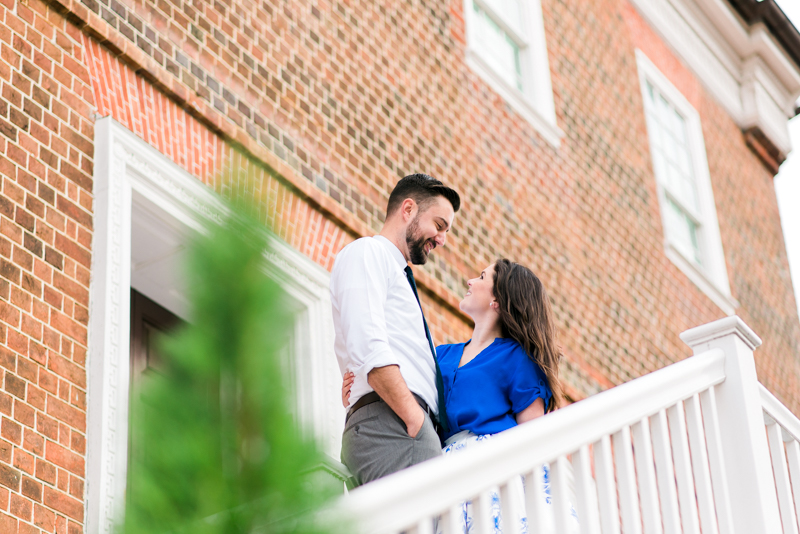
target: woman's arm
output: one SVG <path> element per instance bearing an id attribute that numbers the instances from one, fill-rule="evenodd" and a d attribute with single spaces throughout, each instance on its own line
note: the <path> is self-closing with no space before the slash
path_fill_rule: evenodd
<path id="1" fill-rule="evenodd" d="M 544 415 L 545 411 L 544 400 L 538 397 L 535 401 L 522 411 L 516 414 L 516 421 L 518 425 L 529 421 Z"/>
<path id="2" fill-rule="evenodd" d="M 343 377 L 342 392 L 342 403 L 345 408 L 348 406 L 350 393 L 354 380 L 354 373 L 347 371 Z"/>

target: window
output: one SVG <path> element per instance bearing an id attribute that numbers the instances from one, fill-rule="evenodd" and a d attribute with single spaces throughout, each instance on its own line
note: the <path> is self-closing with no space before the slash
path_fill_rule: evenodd
<path id="1" fill-rule="evenodd" d="M 465 16 L 467 27 L 467 64 L 489 84 L 518 113 L 531 123 L 551 144 L 558 146 L 563 133 L 557 128 L 541 9 L 539 0 L 465 0 Z"/>
<path id="2" fill-rule="evenodd" d="M 733 314 L 738 304 L 730 297 L 730 289 L 722 246 L 699 116 L 691 105 L 641 51 L 637 50 L 637 61 L 646 117 L 650 149 L 665 237 L 665 249 L 667 256 L 727 314 Z"/>

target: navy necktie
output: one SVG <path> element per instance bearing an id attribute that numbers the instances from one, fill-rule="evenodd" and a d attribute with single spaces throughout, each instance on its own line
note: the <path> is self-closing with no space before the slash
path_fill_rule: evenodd
<path id="1" fill-rule="evenodd" d="M 443 380 L 440 368 L 438 362 L 431 334 L 424 316 L 424 311 L 422 310 L 414 278 L 413 272 L 410 266 L 406 266 L 405 269 L 406 276 L 416 298 L 421 310 L 425 332 L 436 368 L 436 382 L 438 397 L 438 414 L 439 424 L 444 432 L 449 432 L 449 428 L 445 406 Z"/>

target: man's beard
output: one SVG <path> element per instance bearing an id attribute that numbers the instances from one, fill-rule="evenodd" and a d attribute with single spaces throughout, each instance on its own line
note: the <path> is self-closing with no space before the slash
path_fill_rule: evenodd
<path id="1" fill-rule="evenodd" d="M 426 263 L 428 258 L 429 253 L 425 251 L 425 246 L 430 242 L 433 246 L 431 250 L 436 247 L 434 239 L 427 239 L 417 235 L 419 228 L 418 215 L 408 227 L 406 235 L 406 242 L 408 249 L 411 263 L 415 265 L 422 265 Z"/>

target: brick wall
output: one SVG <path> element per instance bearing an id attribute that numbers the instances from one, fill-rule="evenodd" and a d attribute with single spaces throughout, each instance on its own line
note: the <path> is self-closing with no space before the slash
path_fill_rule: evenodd
<path id="1" fill-rule="evenodd" d="M 82 32 L 60 14 L 46 10 L 39 4 L 3 0 L 0 4 L 0 75 L 3 90 L 0 105 L 0 170 L 2 185 L 0 204 L 0 362 L 3 387 L 0 396 L 0 532 L 81 532 L 84 515 L 86 432 L 86 361 L 92 222 L 92 166 L 93 150 L 92 89 L 85 63 Z"/>
<path id="2" fill-rule="evenodd" d="M 446 246 L 418 275 L 429 320 L 438 342 L 467 339 L 470 325 L 456 307 L 468 279 L 500 255 L 528 264 L 541 276 L 553 298 L 566 358 L 564 373 L 572 397 L 577 399 L 687 357 L 677 333 L 724 314 L 663 255 L 663 237 L 634 54 L 640 47 L 700 113 L 732 293 L 742 306 L 736 311 L 765 341 L 756 354 L 760 379 L 797 412 L 800 408 L 800 327 L 791 290 L 771 174 L 749 148 L 735 123 L 624 0 L 542 0 L 558 125 L 567 135 L 556 150 L 464 65 L 463 3 L 414 0 L 393 3 L 361 1 L 127 0 L 0 0 L 0 178 L 0 373 L 0 532 L 83 532 L 84 518 L 86 355 L 92 226 L 93 117 L 110 115 L 207 184 L 218 188 L 239 167 L 267 206 L 264 217 L 288 243 L 329 270 L 336 252 L 351 240 L 378 230 L 388 193 L 399 176 L 419 170 L 434 174 L 460 190 L 464 202 Z"/>

